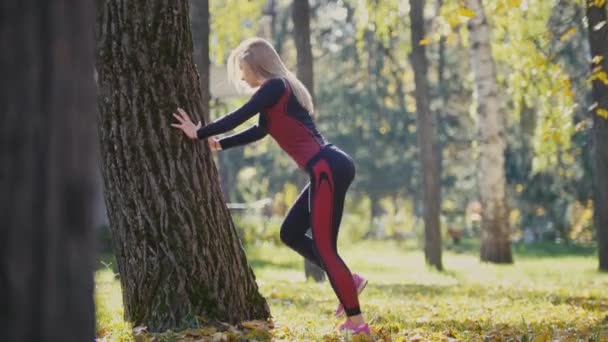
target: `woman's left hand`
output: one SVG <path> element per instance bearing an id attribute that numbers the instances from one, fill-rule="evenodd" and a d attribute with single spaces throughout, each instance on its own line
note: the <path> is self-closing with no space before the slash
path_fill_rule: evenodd
<path id="1" fill-rule="evenodd" d="M 197 131 L 201 128 L 201 124 L 200 120 L 196 126 L 191 120 L 186 112 L 182 108 L 178 108 L 178 114 L 173 113 L 173 115 L 181 124 L 171 124 L 172 127 L 180 128 L 189 138 L 194 140 L 199 138 L 197 136 Z"/>

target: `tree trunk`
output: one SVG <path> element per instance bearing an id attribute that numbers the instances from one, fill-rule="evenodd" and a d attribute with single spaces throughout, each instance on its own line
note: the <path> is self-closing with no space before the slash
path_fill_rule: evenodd
<path id="1" fill-rule="evenodd" d="M 594 223 L 597 231 L 599 254 L 599 270 L 608 271 L 608 152 L 608 84 L 598 78 L 594 78 L 592 85 L 593 115 L 592 139 L 593 143 Z M 606 2 L 600 6 L 591 0 L 587 0 L 587 8 L 586 13 L 588 24 L 590 46 L 592 62 L 591 67 L 593 75 L 602 71 L 608 74 L 608 30 L 606 8 Z"/>
<path id="2" fill-rule="evenodd" d="M 96 176 L 99 160 L 96 131 L 93 21 L 95 17 L 95 4 L 91 1 L 48 1 L 14 0 L 0 4 L 0 75 L 0 195 L 0 337 L 0 341 L 91 341 L 95 338 L 94 277 L 95 253 L 94 232 Z"/>
<path id="3" fill-rule="evenodd" d="M 496 73 L 490 43 L 490 30 L 483 9 L 482 0 L 467 0 L 468 7 L 475 12 L 475 16 L 470 20 L 468 26 L 470 34 L 470 59 L 472 70 L 474 74 L 478 121 L 479 165 L 477 174 L 480 199 L 482 206 L 482 236 L 480 256 L 482 261 L 497 263 L 513 263 L 512 258 L 508 217 L 508 210 L 506 202 L 506 185 L 504 163 L 505 140 L 504 135 L 504 113 L 497 89 Z"/>
<path id="4" fill-rule="evenodd" d="M 294 28 L 294 38 L 297 54 L 297 78 L 306 86 L 314 100 L 314 85 L 312 52 L 310 38 L 310 6 L 308 0 L 293 0 L 292 17 Z M 305 267 L 305 272 L 306 278 L 312 277 L 318 282 L 322 282 L 325 277 L 324 271 L 320 268 L 304 259 Z M 307 233 L 310 234 L 310 228 Z"/>
<path id="5" fill-rule="evenodd" d="M 423 16 L 424 6 L 424 0 L 410 0 L 410 11 L 412 46 L 411 58 L 415 77 L 415 91 L 417 118 L 417 134 L 420 153 L 423 191 L 425 236 L 425 261 L 439 270 L 443 270 L 441 256 L 441 236 L 439 215 L 440 211 L 440 189 L 439 160 L 437 141 L 437 126 L 435 117 L 430 110 L 428 81 L 426 77 L 428 70 L 424 45 L 419 44 L 424 38 L 424 20 Z"/>
<path id="6" fill-rule="evenodd" d="M 209 0 L 190 0 L 192 28 L 194 58 L 198 71 L 201 85 L 202 105 L 202 115 L 205 122 L 211 122 L 210 107 L 211 98 L 210 87 L 210 54 L 209 39 L 210 31 Z M 228 180 L 228 171 L 227 160 L 228 156 L 224 153 L 220 153 L 217 157 L 220 179 L 221 189 L 226 202 L 230 202 L 231 184 Z"/>
<path id="7" fill-rule="evenodd" d="M 312 51 L 310 37 L 310 6 L 308 0 L 293 0 L 292 18 L 294 27 L 294 38 L 297 54 L 297 77 L 308 89 L 312 98 L 314 99 L 314 80 Z"/>
<path id="8" fill-rule="evenodd" d="M 98 18 L 98 59 L 101 150 L 107 206 L 115 253 L 121 278 L 126 319 L 137 325 L 146 325 L 151 332 L 190 326 L 196 315 L 212 320 L 235 322 L 250 319 L 263 319 L 269 316 L 268 306 L 259 292 L 228 210 L 222 198 L 217 172 L 206 142 L 192 142 L 180 131 L 169 125 L 176 120 L 171 116 L 178 106 L 184 108 L 195 122 L 201 119 L 204 107 L 192 52 L 192 42 L 187 1 L 144 1 L 108 0 Z"/>
<path id="9" fill-rule="evenodd" d="M 194 53 L 194 59 L 198 69 L 201 87 L 202 101 L 202 112 L 201 114 L 206 122 L 210 122 L 210 113 L 209 106 L 211 98 L 210 89 L 210 73 L 209 40 L 210 29 L 209 6 L 208 0 L 191 0 L 192 16 L 192 30 Z"/>
<path id="10" fill-rule="evenodd" d="M 276 5 L 276 0 L 266 0 L 266 3 L 263 8 L 262 15 L 259 23 L 258 36 L 263 37 L 271 41 L 275 35 L 275 31 L 276 11 L 275 9 Z"/>

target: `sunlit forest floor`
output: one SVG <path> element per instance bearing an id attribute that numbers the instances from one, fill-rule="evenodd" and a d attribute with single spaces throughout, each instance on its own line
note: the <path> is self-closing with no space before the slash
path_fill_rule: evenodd
<path id="1" fill-rule="evenodd" d="M 443 253 L 445 272 L 437 272 L 426 267 L 422 252 L 406 244 L 373 241 L 339 246 L 342 256 L 352 269 L 370 280 L 360 299 L 365 317 L 372 323 L 372 340 L 397 341 L 608 341 L 608 274 L 597 273 L 597 258 L 593 250 L 550 245 L 514 246 L 515 264 L 506 266 L 480 263 L 477 254 L 477 246 L 472 242 Z M 318 284 L 304 279 L 302 259 L 286 247 L 262 244 L 246 248 L 249 261 L 254 269 L 261 292 L 268 300 L 273 317 L 273 327 L 257 322 L 250 322 L 222 331 L 201 328 L 158 335 L 144 334 L 133 336 L 130 324 L 123 322 L 120 286 L 111 269 L 102 265 L 96 276 L 96 292 L 98 339 L 104 341 L 130 341 L 134 340 L 177 341 L 237 340 L 328 341 L 356 340 L 338 333 L 335 328 L 344 320 L 333 318 L 337 300 L 328 282 Z"/>

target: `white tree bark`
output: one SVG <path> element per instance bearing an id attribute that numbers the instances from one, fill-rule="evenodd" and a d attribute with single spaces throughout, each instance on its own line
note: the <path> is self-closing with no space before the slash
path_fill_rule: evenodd
<path id="1" fill-rule="evenodd" d="M 474 11 L 476 15 L 469 21 L 470 43 L 470 61 L 475 81 L 475 97 L 477 105 L 479 153 L 478 160 L 478 185 L 480 198 L 482 205 L 482 235 L 481 260 L 499 263 L 512 263 L 512 257 L 509 237 L 510 233 L 506 200 L 506 183 L 504 165 L 505 137 L 504 139 L 505 114 L 501 99 L 498 92 L 495 67 L 490 43 L 491 33 L 483 8 L 482 0 L 467 0 L 468 7 Z"/>

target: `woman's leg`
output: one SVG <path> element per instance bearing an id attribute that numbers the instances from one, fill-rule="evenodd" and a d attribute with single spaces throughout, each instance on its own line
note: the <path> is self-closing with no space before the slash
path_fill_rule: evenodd
<path id="1" fill-rule="evenodd" d="M 357 316 L 358 321 L 362 321 L 357 292 L 351 272 L 337 252 L 337 240 L 338 232 L 341 221 L 346 192 L 354 177 L 355 171 L 354 165 L 350 159 L 343 154 L 333 151 L 325 157 L 319 160 L 312 166 L 311 174 L 312 178 L 310 192 L 313 240 L 315 244 L 316 250 L 320 257 L 332 286 L 338 298 L 343 305 L 348 316 Z"/>
<path id="2" fill-rule="evenodd" d="M 280 230 L 280 238 L 285 244 L 316 265 L 324 269 L 319 257 L 314 249 L 312 238 L 306 235 L 307 230 L 311 227 L 310 222 L 309 199 L 309 194 L 310 184 L 307 184 L 299 195 L 295 202 L 289 210 Z"/>

